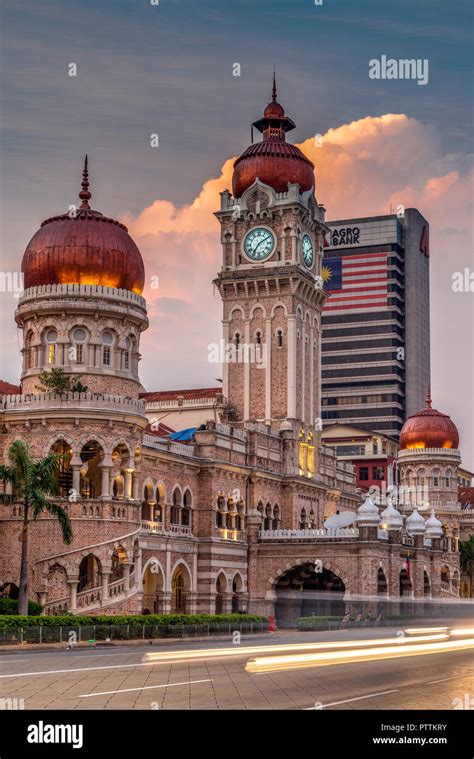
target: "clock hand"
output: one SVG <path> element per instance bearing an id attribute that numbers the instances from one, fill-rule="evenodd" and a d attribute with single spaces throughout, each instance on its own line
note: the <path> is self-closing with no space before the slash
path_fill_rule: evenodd
<path id="1" fill-rule="evenodd" d="M 266 243 L 266 239 L 264 238 L 257 246 L 254 250 L 254 253 L 257 253 L 262 244 L 264 244 Z"/>

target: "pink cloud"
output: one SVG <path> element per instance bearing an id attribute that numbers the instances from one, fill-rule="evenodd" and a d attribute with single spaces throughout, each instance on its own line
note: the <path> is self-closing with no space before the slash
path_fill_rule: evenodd
<path id="1" fill-rule="evenodd" d="M 465 462 L 472 461 L 474 414 L 472 406 L 472 374 L 466 360 L 464 371 L 451 371 L 462 361 L 456 341 L 452 339 L 462 324 L 465 344 L 464 356 L 469 355 L 469 333 L 472 339 L 472 295 L 451 292 L 451 273 L 473 264 L 467 256 L 472 242 L 471 233 L 473 172 L 466 169 L 467 156 L 443 153 L 438 135 L 431 127 L 403 114 L 386 114 L 381 116 L 371 116 L 328 130 L 318 148 L 313 136 L 299 145 L 315 164 L 317 199 L 326 206 L 328 219 L 388 213 L 398 204 L 417 207 L 429 220 L 431 228 L 432 371 L 434 401 L 439 408 L 448 412 L 459 425 L 464 449 L 470 451 Z M 199 194 L 191 204 L 178 208 L 165 198 L 156 200 L 135 217 L 128 215 L 124 220 L 143 253 L 147 272 L 147 285 L 144 293 L 149 305 L 151 326 L 143 338 L 143 380 L 148 389 L 212 384 L 220 369 L 207 363 L 208 343 L 220 339 L 220 300 L 211 283 L 220 266 L 219 225 L 213 214 L 219 207 L 219 192 L 231 187 L 233 158 L 224 162 L 219 176 L 205 181 Z M 151 289 L 152 277 L 159 277 L 159 289 Z"/>

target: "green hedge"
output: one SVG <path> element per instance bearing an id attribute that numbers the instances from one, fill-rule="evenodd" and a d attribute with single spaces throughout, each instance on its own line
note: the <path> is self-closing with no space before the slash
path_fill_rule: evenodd
<path id="1" fill-rule="evenodd" d="M 18 600 L 9 598 L 0 598 L 0 615 L 17 615 L 18 609 Z M 38 603 L 30 600 L 28 603 L 28 608 L 29 616 L 35 616 L 41 614 L 42 606 Z"/>
<path id="2" fill-rule="evenodd" d="M 166 614 L 148 615 L 110 615 L 88 616 L 76 616 L 68 614 L 60 616 L 32 616 L 12 615 L 0 617 L 0 628 L 12 628 L 42 626 L 51 627 L 67 626 L 71 627 L 100 625 L 107 626 L 113 625 L 150 626 L 156 625 L 160 626 L 189 625 L 217 625 L 233 623 L 268 622 L 267 618 L 259 615 L 231 614 L 213 615 L 209 614 L 189 615 Z"/>
<path id="3" fill-rule="evenodd" d="M 320 629 L 328 626 L 330 622 L 341 622 L 343 618 L 342 616 L 312 616 L 308 617 L 296 618 L 297 629 L 301 630 L 305 630 Z"/>

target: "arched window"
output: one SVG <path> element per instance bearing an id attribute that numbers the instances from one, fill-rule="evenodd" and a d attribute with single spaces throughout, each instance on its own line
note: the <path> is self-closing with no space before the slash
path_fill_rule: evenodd
<path id="1" fill-rule="evenodd" d="M 33 333 L 30 329 L 27 334 L 25 340 L 25 349 L 24 356 L 25 368 L 26 370 L 30 369 L 34 367 L 34 351 L 32 346 L 33 338 Z"/>
<path id="2" fill-rule="evenodd" d="M 181 493 L 177 487 L 173 492 L 172 500 L 173 504 L 171 508 L 170 519 L 171 524 L 175 524 L 176 525 L 180 524 L 181 508 Z"/>
<path id="3" fill-rule="evenodd" d="M 277 338 L 277 346 L 278 348 L 282 348 L 283 346 L 283 333 L 281 329 L 280 328 L 277 332 L 276 336 Z"/>
<path id="4" fill-rule="evenodd" d="M 72 454 L 71 446 L 62 438 L 54 443 L 51 449 L 51 453 L 59 454 L 60 458 L 58 460 L 58 473 L 59 495 L 62 497 L 67 497 L 70 493 L 72 489 L 73 474 L 70 465 Z"/>
<path id="5" fill-rule="evenodd" d="M 84 346 L 87 338 L 87 334 L 85 329 L 81 327 L 75 327 L 72 332 L 72 339 L 74 351 L 73 352 L 73 362 L 80 364 L 84 363 Z"/>
<path id="6" fill-rule="evenodd" d="M 111 354 L 113 342 L 113 336 L 111 332 L 106 331 L 102 333 L 101 342 L 102 340 L 102 364 L 105 366 L 111 366 Z"/>
<path id="7" fill-rule="evenodd" d="M 234 344 L 236 349 L 238 350 L 240 346 L 240 333 L 236 332 L 234 338 Z"/>
<path id="8" fill-rule="evenodd" d="M 191 509 L 192 497 L 190 491 L 186 490 L 183 497 L 183 504 L 181 524 L 187 526 L 191 527 Z"/>
<path id="9" fill-rule="evenodd" d="M 56 329 L 49 329 L 46 334 L 47 352 L 47 362 L 49 365 L 53 365 L 56 363 L 57 353 L 57 339 L 58 335 Z"/>
<path id="10" fill-rule="evenodd" d="M 280 525 L 281 521 L 280 516 L 280 508 L 278 504 L 275 504 L 273 511 L 272 530 L 276 530 L 280 529 Z"/>
<path id="11" fill-rule="evenodd" d="M 301 509 L 300 516 L 300 529 L 302 530 L 306 529 L 306 511 L 304 507 Z"/>
<path id="12" fill-rule="evenodd" d="M 262 333 L 259 331 L 257 331 L 256 334 L 256 343 L 257 345 L 261 345 L 262 339 Z"/>
<path id="13" fill-rule="evenodd" d="M 131 355 L 132 343 L 131 339 L 127 336 L 125 343 L 126 345 L 124 355 L 124 369 L 129 370 L 131 366 Z"/>

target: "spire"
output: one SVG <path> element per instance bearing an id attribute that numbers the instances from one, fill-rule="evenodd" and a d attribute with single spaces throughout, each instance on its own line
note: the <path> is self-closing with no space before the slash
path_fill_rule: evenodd
<path id="1" fill-rule="evenodd" d="M 432 402 L 431 393 L 430 382 L 428 385 L 426 399 L 426 409 L 431 409 L 432 407 Z"/>
<path id="2" fill-rule="evenodd" d="M 273 78 L 272 97 L 272 102 L 277 102 L 276 80 L 275 71 L 275 66 L 274 64 L 273 71 Z"/>
<path id="3" fill-rule="evenodd" d="M 79 198 L 83 201 L 82 202 L 80 207 L 86 209 L 91 209 L 88 202 L 91 197 L 91 193 L 89 191 L 88 163 L 88 157 L 86 153 L 84 164 L 82 180 L 82 189 L 79 194 Z"/>

